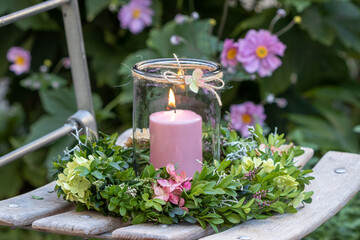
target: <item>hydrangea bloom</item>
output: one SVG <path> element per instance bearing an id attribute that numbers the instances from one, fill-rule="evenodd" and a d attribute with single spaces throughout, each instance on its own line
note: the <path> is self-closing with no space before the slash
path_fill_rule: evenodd
<path id="1" fill-rule="evenodd" d="M 180 197 L 184 189 L 188 192 L 191 188 L 191 184 L 190 182 L 191 178 L 187 177 L 184 171 L 181 172 L 181 175 L 177 175 L 175 171 L 175 167 L 171 164 L 166 165 L 166 170 L 171 177 L 168 179 L 158 179 L 156 184 L 153 185 L 154 194 L 155 194 L 154 198 L 157 198 L 165 201 L 166 202 L 170 202 L 178 206 L 182 209 L 188 211 L 187 207 L 183 207 L 185 203 L 184 199 Z"/>
<path id="2" fill-rule="evenodd" d="M 27 73 L 30 69 L 31 60 L 31 56 L 30 52 L 20 47 L 14 47 L 10 48 L 7 53 L 7 60 L 13 63 L 10 67 L 9 69 L 12 71 L 17 75 L 24 74 L 22 73 Z"/>
<path id="3" fill-rule="evenodd" d="M 221 62 L 224 67 L 235 67 L 237 63 L 238 62 L 236 57 L 238 52 L 238 44 L 236 41 L 235 44 L 233 39 L 225 39 L 223 49 L 221 53 Z"/>
<path id="4" fill-rule="evenodd" d="M 89 160 L 82 157 L 74 156 L 73 162 L 67 163 L 66 167 L 63 172 L 58 175 L 57 185 L 61 187 L 66 196 L 66 200 L 77 201 L 83 203 L 88 203 L 88 198 L 89 200 L 91 194 L 89 189 L 91 185 L 90 181 L 83 176 L 79 176 L 77 170 L 74 170 L 80 166 L 86 167 L 90 171 L 90 164 L 94 159 L 92 155 L 89 155 Z"/>
<path id="5" fill-rule="evenodd" d="M 238 47 L 237 60 L 242 63 L 246 71 L 250 73 L 253 73 L 257 72 L 261 77 L 271 76 L 272 72 L 278 68 L 282 63 L 280 59 L 275 55 L 283 56 L 285 51 L 286 47 L 282 42 L 280 42 L 277 36 L 273 35 L 267 30 L 262 30 L 256 31 L 251 29 L 246 35 L 244 39 L 239 39 Z"/>
<path id="6" fill-rule="evenodd" d="M 266 118 L 266 116 L 264 112 L 264 107 L 261 105 L 257 105 L 252 102 L 248 101 L 242 104 L 231 105 L 230 108 L 230 114 L 232 125 L 234 129 L 240 131 L 244 138 L 245 137 L 249 136 L 248 126 L 253 126 L 257 123 L 261 124 L 262 126 Z"/>
<path id="7" fill-rule="evenodd" d="M 141 32 L 146 26 L 150 26 L 152 22 L 152 17 L 154 13 L 152 9 L 150 8 L 151 2 L 151 0 L 131 0 L 129 3 L 121 8 L 118 14 L 118 18 L 120 22 L 123 29 L 129 29 L 133 34 L 137 34 Z"/>

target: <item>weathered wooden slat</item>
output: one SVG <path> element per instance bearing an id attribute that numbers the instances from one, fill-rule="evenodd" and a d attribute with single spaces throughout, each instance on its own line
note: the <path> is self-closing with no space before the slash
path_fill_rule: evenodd
<path id="1" fill-rule="evenodd" d="M 0 225 L 15 226 L 15 227 L 29 225 L 34 221 L 38 219 L 58 213 L 64 211 L 68 210 L 71 204 L 57 197 L 57 194 L 54 192 L 55 182 L 52 182 L 42 187 L 27 193 L 6 200 L 0 201 Z M 44 199 L 38 200 L 33 198 L 32 196 Z"/>
<path id="2" fill-rule="evenodd" d="M 260 240 L 264 239 L 269 240 L 276 240 L 301 239 L 305 236 L 313 231 L 323 223 L 338 212 L 360 189 L 360 155 L 347 153 L 335 152 L 328 152 L 314 168 L 314 173 L 312 174 L 315 178 L 306 190 L 310 190 L 314 191 L 313 202 L 301 209 L 295 214 L 289 214 L 277 215 L 264 220 L 251 220 L 223 232 L 203 238 L 201 240 L 212 240 L 223 239 L 232 240 L 247 239 Z"/>
<path id="3" fill-rule="evenodd" d="M 174 224 L 170 225 L 162 224 L 156 225 L 152 223 L 145 223 L 143 224 L 133 225 L 115 230 L 112 234 L 113 239 L 139 240 L 143 239 L 150 240 L 154 239 L 161 240 L 180 240 L 185 239 L 190 240 L 199 238 L 213 233 L 212 229 L 209 228 L 205 230 L 198 225 L 185 223 Z"/>
<path id="4" fill-rule="evenodd" d="M 108 217 L 102 215 L 101 213 L 93 211 L 85 211 L 77 212 L 74 210 L 63 213 L 33 221 L 32 228 L 39 231 L 49 232 L 68 235 L 72 235 L 86 237 L 93 237 L 98 234 L 105 233 L 126 225 L 122 222 L 120 218 Z"/>

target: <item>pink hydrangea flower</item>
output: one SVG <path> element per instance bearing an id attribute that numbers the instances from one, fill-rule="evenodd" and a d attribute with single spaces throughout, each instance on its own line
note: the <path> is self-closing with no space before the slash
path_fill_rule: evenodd
<path id="1" fill-rule="evenodd" d="M 252 102 L 248 101 L 242 104 L 232 105 L 230 107 L 230 114 L 232 125 L 234 129 L 240 131 L 243 137 L 245 137 L 249 136 L 248 126 L 254 126 L 257 122 L 261 125 L 263 125 L 266 118 L 263 105 L 257 105 Z"/>
<path id="2" fill-rule="evenodd" d="M 238 52 L 238 44 L 236 41 L 235 43 L 233 39 L 225 39 L 223 49 L 221 53 L 221 62 L 224 67 L 235 67 L 238 62 L 236 57 Z"/>
<path id="3" fill-rule="evenodd" d="M 277 69 L 282 63 L 280 59 L 276 56 L 283 56 L 286 46 L 280 41 L 276 35 L 272 35 L 269 31 L 265 30 L 261 30 L 257 31 L 251 29 L 246 35 L 244 39 L 239 39 L 238 46 L 237 60 L 242 63 L 245 69 L 249 73 L 258 73 L 262 77 L 271 76 L 273 71 Z"/>
<path id="4" fill-rule="evenodd" d="M 131 0 L 129 3 L 121 8 L 118 14 L 118 18 L 123 29 L 129 29 L 133 34 L 137 34 L 141 32 L 146 26 L 150 26 L 152 23 L 152 17 L 154 14 L 153 10 L 150 7 L 151 4 L 151 0 Z"/>
<path id="5" fill-rule="evenodd" d="M 168 187 L 162 187 L 154 186 L 154 190 L 155 198 L 161 199 L 162 200 L 166 202 L 169 200 L 170 195 L 170 191 Z"/>
<path id="6" fill-rule="evenodd" d="M 176 175 L 175 168 L 173 164 L 169 164 L 166 166 L 166 170 L 170 176 L 169 179 L 158 179 L 157 182 L 153 186 L 154 194 L 154 198 L 158 198 L 163 200 L 166 202 L 171 202 L 172 204 L 179 205 L 180 208 L 188 211 L 187 208 L 183 207 L 186 201 L 180 196 L 184 190 L 188 191 L 191 189 L 191 185 L 190 180 L 192 179 L 186 176 L 186 172 L 182 171 L 181 175 Z"/>
<path id="7" fill-rule="evenodd" d="M 185 203 L 185 201 L 182 197 L 179 201 L 179 204 L 178 204 L 181 209 L 186 211 L 189 212 L 189 209 L 185 207 L 183 207 Z"/>
<path id="8" fill-rule="evenodd" d="M 7 53 L 7 57 L 8 61 L 12 62 L 13 64 L 8 68 L 12 71 L 17 75 L 24 74 L 22 73 L 26 73 L 30 70 L 31 60 L 31 56 L 30 52 L 20 47 L 15 47 L 10 48 Z"/>

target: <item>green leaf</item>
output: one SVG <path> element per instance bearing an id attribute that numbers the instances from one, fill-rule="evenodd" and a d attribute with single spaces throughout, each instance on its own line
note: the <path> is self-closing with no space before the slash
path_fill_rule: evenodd
<path id="1" fill-rule="evenodd" d="M 87 176 L 85 175 L 89 174 L 89 169 L 87 167 L 83 166 L 79 166 L 74 169 L 76 172 L 79 172 L 79 176 Z"/>
<path id="2" fill-rule="evenodd" d="M 155 201 L 153 205 L 156 210 L 160 212 L 161 210 L 162 212 L 162 206 L 158 203 L 157 204 Z"/>
<path id="3" fill-rule="evenodd" d="M 147 218 L 145 213 L 142 213 L 138 215 L 132 220 L 132 224 L 139 224 L 147 221 Z"/>
<path id="4" fill-rule="evenodd" d="M 32 195 L 32 198 L 38 200 L 43 200 L 45 198 L 34 196 L 36 195 Z"/>
<path id="5" fill-rule="evenodd" d="M 149 199 L 149 194 L 148 193 L 144 193 L 142 196 L 142 198 L 144 201 L 148 201 Z"/>
<path id="6" fill-rule="evenodd" d="M 124 216 L 125 215 L 127 211 L 125 207 L 121 206 L 120 209 L 119 213 L 120 213 L 121 216 Z"/>
<path id="7" fill-rule="evenodd" d="M 184 220 L 190 223 L 195 224 L 196 222 L 196 218 L 194 218 L 194 217 L 190 215 L 186 215 L 184 218 Z"/>
<path id="8" fill-rule="evenodd" d="M 103 177 L 102 173 L 98 171 L 93 171 L 95 172 L 91 172 L 91 176 L 92 175 L 98 179 L 102 179 Z"/>
<path id="9" fill-rule="evenodd" d="M 207 228 L 207 225 L 205 221 L 201 219 L 197 218 L 198 221 L 202 228 L 205 229 Z"/>
<path id="10" fill-rule="evenodd" d="M 172 224 L 173 223 L 171 218 L 166 216 L 162 216 L 158 217 L 159 222 L 163 224 Z"/>
<path id="11" fill-rule="evenodd" d="M 261 184 L 259 183 L 254 185 L 253 184 L 250 188 L 250 191 L 254 193 L 258 192 L 260 190 L 261 186 Z"/>
<path id="12" fill-rule="evenodd" d="M 224 223 L 224 220 L 220 218 L 216 219 L 210 219 L 209 222 L 216 225 Z"/>
<path id="13" fill-rule="evenodd" d="M 229 214 L 231 215 L 226 216 L 226 219 L 230 222 L 234 224 L 236 224 L 240 223 L 241 219 L 239 215 L 234 213 Z"/>
<path id="14" fill-rule="evenodd" d="M 115 162 L 111 162 L 108 164 L 117 170 L 121 170 L 120 166 L 116 163 Z"/>
<path id="15" fill-rule="evenodd" d="M 228 176 L 226 177 L 216 186 L 214 187 L 216 188 L 220 188 L 224 189 L 225 188 L 232 182 L 234 177 L 232 176 Z"/>

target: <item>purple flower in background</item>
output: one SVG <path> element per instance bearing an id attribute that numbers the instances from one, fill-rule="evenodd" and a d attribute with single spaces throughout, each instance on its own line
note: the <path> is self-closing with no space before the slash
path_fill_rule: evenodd
<path id="1" fill-rule="evenodd" d="M 151 2 L 151 0 L 131 0 L 128 4 L 123 6 L 120 10 L 118 14 L 118 18 L 123 29 L 129 29 L 133 34 L 137 34 L 141 32 L 146 26 L 150 26 L 152 22 L 152 17 L 154 13 L 152 9 L 150 8 Z"/>
<path id="2" fill-rule="evenodd" d="M 70 58 L 68 57 L 66 57 L 62 59 L 62 63 L 64 68 L 69 69 L 71 66 Z"/>
<path id="3" fill-rule="evenodd" d="M 17 75 L 24 74 L 22 73 L 26 73 L 30 70 L 31 60 L 31 56 L 30 52 L 20 47 L 12 47 L 8 50 L 7 55 L 7 60 L 13 63 L 9 68 L 12 71 Z"/>
<path id="4" fill-rule="evenodd" d="M 281 66 L 282 62 L 276 55 L 283 56 L 286 46 L 280 41 L 276 35 L 272 35 L 269 31 L 265 30 L 261 30 L 257 31 L 251 29 L 246 35 L 244 39 L 240 39 L 238 45 L 238 49 L 237 60 L 242 63 L 245 69 L 249 73 L 253 73 L 257 72 L 261 77 L 270 76 L 274 70 Z"/>
<path id="5" fill-rule="evenodd" d="M 174 19 L 175 23 L 180 24 L 184 23 L 186 19 L 186 16 L 182 14 L 177 14 Z"/>
<path id="6" fill-rule="evenodd" d="M 264 112 L 264 108 L 263 105 L 257 105 L 252 102 L 248 101 L 241 104 L 231 105 L 230 108 L 230 112 L 231 122 L 234 129 L 240 131 L 243 137 L 245 137 L 249 136 L 248 126 L 253 126 L 257 123 L 258 123 L 262 126 L 263 126 L 266 116 Z"/>
<path id="7" fill-rule="evenodd" d="M 221 53 L 221 62 L 224 67 L 235 67 L 238 61 L 237 60 L 236 55 L 237 57 L 238 48 L 238 44 L 236 41 L 235 44 L 233 39 L 225 39 L 223 49 Z"/>

